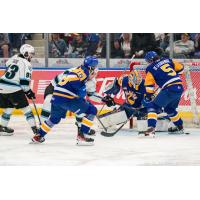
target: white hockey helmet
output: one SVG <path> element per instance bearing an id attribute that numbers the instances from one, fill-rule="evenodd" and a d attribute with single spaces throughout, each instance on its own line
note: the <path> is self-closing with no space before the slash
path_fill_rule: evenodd
<path id="1" fill-rule="evenodd" d="M 26 59 L 30 62 L 32 57 L 35 55 L 35 51 L 34 47 L 28 44 L 25 44 L 21 46 L 20 49 L 20 55 L 21 53 L 24 57 Z"/>

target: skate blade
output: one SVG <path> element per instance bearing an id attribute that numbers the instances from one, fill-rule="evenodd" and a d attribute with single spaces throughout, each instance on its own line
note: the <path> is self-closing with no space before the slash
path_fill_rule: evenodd
<path id="1" fill-rule="evenodd" d="M 14 135 L 14 133 L 10 133 L 2 132 L 1 131 L 0 136 L 10 136 Z"/>
<path id="2" fill-rule="evenodd" d="M 143 133 L 139 133 L 138 136 L 138 138 L 155 138 L 155 134 L 144 135 Z"/>
<path id="3" fill-rule="evenodd" d="M 79 141 L 75 143 L 77 144 L 75 145 L 80 146 L 93 146 L 94 144 L 94 142 L 89 142 L 91 143 L 86 142 L 88 143 Z"/>
<path id="4" fill-rule="evenodd" d="M 33 145 L 38 144 L 36 145 L 41 144 L 43 143 L 39 142 L 31 140 L 29 143 L 30 144 L 35 144 Z"/>

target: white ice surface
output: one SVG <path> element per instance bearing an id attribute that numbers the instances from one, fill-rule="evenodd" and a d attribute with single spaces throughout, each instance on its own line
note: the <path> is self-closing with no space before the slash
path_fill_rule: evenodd
<path id="1" fill-rule="evenodd" d="M 98 131 L 94 146 L 76 146 L 76 128 L 74 124 L 74 119 L 63 120 L 59 125 L 55 126 L 47 136 L 45 144 L 31 145 L 29 143 L 32 136 L 32 132 L 24 118 L 21 116 L 12 117 L 9 126 L 15 129 L 15 132 L 14 136 L 0 136 L 0 166 L 5 166 L 10 165 L 14 166 L 19 165 L 42 165 L 47 166 L 51 165 L 88 166 L 117 166 L 121 165 L 125 166 L 142 165 L 149 166 L 162 165 L 166 166 L 177 165 L 200 165 L 200 129 L 187 129 L 192 134 L 188 135 L 169 135 L 166 133 L 158 133 L 155 138 L 139 138 L 137 132 L 126 128 L 113 137 L 108 138 L 101 136 Z"/>

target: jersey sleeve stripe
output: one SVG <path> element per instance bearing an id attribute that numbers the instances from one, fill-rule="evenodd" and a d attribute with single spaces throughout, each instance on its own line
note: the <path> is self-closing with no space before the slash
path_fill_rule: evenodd
<path id="1" fill-rule="evenodd" d="M 67 94 L 63 94 L 55 92 L 54 91 L 53 95 L 58 96 L 64 97 L 69 99 L 73 99 L 77 97 L 66 95 Z"/>

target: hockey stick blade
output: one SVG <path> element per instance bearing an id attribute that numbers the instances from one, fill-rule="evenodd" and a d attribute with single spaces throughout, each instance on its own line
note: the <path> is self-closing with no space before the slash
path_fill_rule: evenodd
<path id="1" fill-rule="evenodd" d="M 119 132 L 120 129 L 121 131 L 121 129 L 126 123 L 122 124 L 116 131 L 112 132 L 108 132 L 102 131 L 100 134 L 105 137 L 111 137 L 115 135 L 115 134 Z"/>

